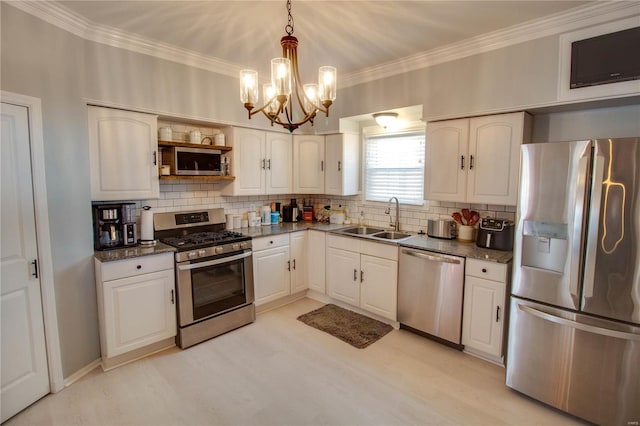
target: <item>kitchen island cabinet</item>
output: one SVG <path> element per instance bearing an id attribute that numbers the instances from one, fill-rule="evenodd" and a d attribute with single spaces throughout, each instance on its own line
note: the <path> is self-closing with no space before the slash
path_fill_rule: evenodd
<path id="1" fill-rule="evenodd" d="M 93 106 L 88 106 L 88 118 L 90 165 L 91 200 L 98 201 L 159 199 L 158 147 L 157 136 L 157 115 Z"/>
<path id="2" fill-rule="evenodd" d="M 156 351 L 175 345 L 176 325 L 176 317 L 174 279 L 174 256 L 172 252 L 158 254 L 108 262 L 102 262 L 96 258 L 95 263 L 102 361 L 102 368 L 106 370 Z"/>
<path id="3" fill-rule="evenodd" d="M 425 153 L 425 181 L 424 185 L 425 199 L 434 200 L 483 204 L 516 205 L 519 168 L 519 154 L 521 144 L 529 141 L 531 130 L 531 116 L 522 112 L 427 123 L 427 145 Z"/>
<path id="4" fill-rule="evenodd" d="M 345 237 L 334 235 L 327 235 L 327 257 L 326 261 L 327 275 L 327 295 L 331 297 L 358 307 L 385 318 L 393 321 L 397 321 L 397 295 L 398 247 L 393 244 L 378 243 L 354 237 Z"/>

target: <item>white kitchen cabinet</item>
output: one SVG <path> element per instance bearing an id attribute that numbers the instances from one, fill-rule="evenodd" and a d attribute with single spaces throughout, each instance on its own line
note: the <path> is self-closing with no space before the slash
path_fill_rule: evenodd
<path id="1" fill-rule="evenodd" d="M 147 199 L 159 198 L 158 149 L 157 136 L 157 115 L 93 106 L 88 106 L 88 117 L 91 195 L 92 200 L 98 201 Z"/>
<path id="2" fill-rule="evenodd" d="M 314 135 L 293 135 L 293 192 L 303 194 L 323 194 L 325 191 L 325 137 Z"/>
<path id="3" fill-rule="evenodd" d="M 307 289 L 307 279 L 306 268 L 307 231 L 300 231 L 287 234 L 281 234 L 253 239 L 253 269 L 255 293 L 255 302 L 256 306 L 276 300 Z"/>
<path id="4" fill-rule="evenodd" d="M 358 134 L 350 134 L 333 134 L 325 136 L 325 194 L 332 195 L 355 195 L 359 193 L 360 163 L 360 143 Z"/>
<path id="5" fill-rule="evenodd" d="M 226 140 L 226 145 L 233 148 L 227 153 L 230 163 L 230 174 L 235 176 L 235 180 L 222 188 L 222 193 L 226 195 L 248 195 L 287 194 L 292 192 L 292 144 L 290 135 L 243 128 L 228 127 L 224 129 Z"/>
<path id="6" fill-rule="evenodd" d="M 529 141 L 531 130 L 531 116 L 523 112 L 428 123 L 427 128 L 427 142 L 425 154 L 425 199 L 432 200 L 507 205 L 516 205 L 519 168 L 519 153 L 521 144 Z"/>
<path id="7" fill-rule="evenodd" d="M 307 289 L 308 287 L 307 275 L 306 271 L 308 266 L 307 261 L 307 247 L 308 231 L 300 231 L 289 234 L 290 250 L 291 295 Z"/>
<path id="8" fill-rule="evenodd" d="M 289 235 L 285 234 L 265 237 L 253 239 L 253 268 L 255 295 L 255 302 L 256 306 L 282 298 L 289 295 L 291 291 L 290 282 L 290 266 Z"/>
<path id="9" fill-rule="evenodd" d="M 317 292 L 324 294 L 326 290 L 325 281 L 325 275 L 326 243 L 326 233 L 322 231 L 309 230 L 307 240 L 307 260 L 306 264 L 308 288 Z"/>
<path id="10" fill-rule="evenodd" d="M 148 346 L 166 339 L 172 339 L 176 334 L 176 317 L 174 279 L 174 258 L 173 253 L 158 254 L 117 261 L 105 262 L 95 261 L 101 345 L 103 367 L 109 364 L 109 360 Z"/>
<path id="11" fill-rule="evenodd" d="M 472 259 L 467 259 L 466 266 L 463 314 L 462 343 L 465 347 L 465 351 L 502 363 L 503 357 L 503 340 L 505 316 L 505 298 L 508 281 L 509 265 Z"/>
<path id="12" fill-rule="evenodd" d="M 385 318 L 397 321 L 397 271 L 398 249 L 395 245 L 365 241 L 364 239 L 327 235 L 327 257 L 326 262 L 327 294 L 331 297 L 361 308 Z"/>

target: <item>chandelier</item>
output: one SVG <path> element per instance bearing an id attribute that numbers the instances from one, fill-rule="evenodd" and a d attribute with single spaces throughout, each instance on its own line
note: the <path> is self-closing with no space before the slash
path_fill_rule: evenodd
<path id="1" fill-rule="evenodd" d="M 294 23 L 291 11 L 291 0 L 287 0 L 288 22 L 285 28 L 286 35 L 282 37 L 280 43 L 282 47 L 283 57 L 271 59 L 271 82 L 263 85 L 263 91 L 264 105 L 254 110 L 255 105 L 258 101 L 258 71 L 246 69 L 240 71 L 240 98 L 248 112 L 249 120 L 255 114 L 261 112 L 270 120 L 272 127 L 275 123 L 282 126 L 291 132 L 308 121 L 312 125 L 318 111 L 323 112 L 328 118 L 329 108 L 336 96 L 336 68 L 331 66 L 323 66 L 319 68 L 318 84 L 302 84 L 298 68 L 297 51 L 298 39 L 293 36 L 294 28 Z"/>

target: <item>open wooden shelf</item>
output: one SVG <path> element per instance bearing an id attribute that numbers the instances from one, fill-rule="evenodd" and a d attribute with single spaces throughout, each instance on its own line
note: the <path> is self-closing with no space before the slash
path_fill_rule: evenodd
<path id="1" fill-rule="evenodd" d="M 162 141 L 158 140 L 158 145 L 162 147 L 184 147 L 197 148 L 210 149 L 222 151 L 231 151 L 233 147 L 225 146 L 221 146 L 189 143 L 181 141 Z"/>
<path id="2" fill-rule="evenodd" d="M 177 180 L 187 180 L 208 181 L 231 181 L 235 180 L 235 176 L 194 176 L 172 175 L 160 175 L 160 180 L 168 180 L 172 181 Z"/>

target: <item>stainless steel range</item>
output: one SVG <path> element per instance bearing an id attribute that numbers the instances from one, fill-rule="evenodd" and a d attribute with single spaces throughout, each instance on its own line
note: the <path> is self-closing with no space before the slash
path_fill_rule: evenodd
<path id="1" fill-rule="evenodd" d="M 224 209 L 207 209 L 203 210 L 154 214 L 155 238 L 177 249 L 175 256 L 176 262 L 176 280 L 178 307 L 178 333 L 176 341 L 181 348 L 185 348 L 255 321 L 255 317 L 251 237 L 244 236 L 240 233 L 224 230 L 225 224 Z"/>

